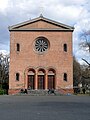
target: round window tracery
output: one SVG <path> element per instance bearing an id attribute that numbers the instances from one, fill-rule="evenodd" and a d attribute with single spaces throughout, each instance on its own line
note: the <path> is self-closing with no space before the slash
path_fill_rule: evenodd
<path id="1" fill-rule="evenodd" d="M 40 53 L 42 53 L 46 51 L 48 49 L 49 45 L 48 40 L 47 39 L 43 37 L 40 37 L 36 39 L 35 44 L 35 50 Z"/>

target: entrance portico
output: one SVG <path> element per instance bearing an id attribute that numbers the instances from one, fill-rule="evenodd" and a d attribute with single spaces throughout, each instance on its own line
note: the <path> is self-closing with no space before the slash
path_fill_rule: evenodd
<path id="1" fill-rule="evenodd" d="M 37 89 L 35 90 L 40 89 L 38 90 L 43 89 L 41 90 L 46 89 L 44 90 L 51 89 L 55 89 L 55 78 L 56 74 L 55 70 L 51 68 L 47 70 L 42 68 L 41 68 L 37 70 L 36 68 L 36 70 L 32 68 L 28 69 L 28 71 L 26 75 L 27 77 L 26 76 L 27 80 L 27 83 L 26 81 L 27 85 L 27 89 L 33 89 L 31 90 Z"/>

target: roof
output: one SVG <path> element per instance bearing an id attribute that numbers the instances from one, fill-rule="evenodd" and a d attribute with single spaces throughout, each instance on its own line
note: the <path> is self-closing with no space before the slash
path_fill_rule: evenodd
<path id="1" fill-rule="evenodd" d="M 34 19 L 23 22 L 15 25 L 11 26 L 8 27 L 9 31 L 73 31 L 74 29 L 74 27 L 69 26 L 55 21 L 44 17 L 41 15 L 40 16 Z M 27 26 L 25 25 L 31 24 L 39 21 L 43 21 L 47 23 L 49 23 L 53 25 L 58 26 L 57 28 L 22 28 L 22 26 Z"/>

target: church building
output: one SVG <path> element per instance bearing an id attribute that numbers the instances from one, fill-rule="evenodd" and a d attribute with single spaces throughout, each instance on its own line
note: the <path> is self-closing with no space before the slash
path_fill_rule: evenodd
<path id="1" fill-rule="evenodd" d="M 10 59 L 9 78 L 9 94 L 14 94 L 19 93 L 21 89 L 34 90 L 43 90 L 54 89 L 60 91 L 72 93 L 73 91 L 73 63 L 72 44 L 72 35 L 74 28 L 70 26 L 60 23 L 44 17 L 41 14 L 40 16 L 34 19 L 29 20 L 19 24 L 14 25 L 9 27 L 10 35 Z"/>

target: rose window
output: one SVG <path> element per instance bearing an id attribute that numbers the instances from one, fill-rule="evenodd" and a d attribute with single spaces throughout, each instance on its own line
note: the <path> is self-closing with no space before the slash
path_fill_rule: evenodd
<path id="1" fill-rule="evenodd" d="M 48 45 L 48 40 L 47 39 L 43 37 L 39 37 L 35 42 L 35 50 L 40 53 L 41 53 L 45 52 L 48 48 L 49 44 Z"/>

